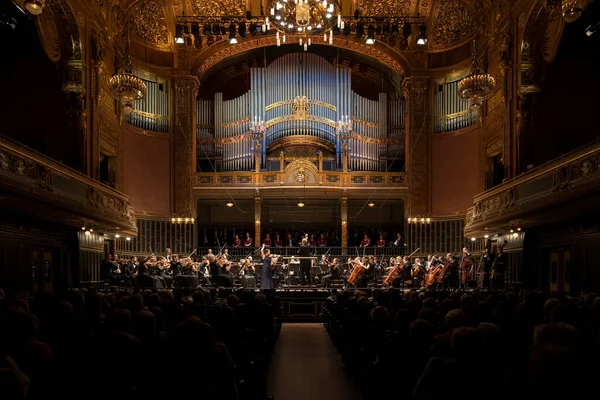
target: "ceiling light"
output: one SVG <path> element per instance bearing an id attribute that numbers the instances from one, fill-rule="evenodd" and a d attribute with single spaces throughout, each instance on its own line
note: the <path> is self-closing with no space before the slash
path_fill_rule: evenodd
<path id="1" fill-rule="evenodd" d="M 562 0 L 562 12 L 563 18 L 565 22 L 570 23 L 576 21 L 581 15 L 590 2 L 590 0 Z"/>
<path id="2" fill-rule="evenodd" d="M 375 203 L 371 201 L 371 202 L 368 203 L 369 208 L 370 207 L 374 207 L 375 205 Z"/>
<path id="3" fill-rule="evenodd" d="M 118 234 L 113 235 L 116 237 L 114 238 L 120 238 L 120 235 Z"/>
<path id="4" fill-rule="evenodd" d="M 89 231 L 85 231 L 85 233 L 83 233 L 87 236 L 90 236 L 91 234 L 91 232 Z"/>
<path id="5" fill-rule="evenodd" d="M 32 14 L 33 15 L 37 15 L 35 16 L 42 14 L 45 3 L 45 0 L 26 0 L 25 5 L 26 10 Z"/>
<path id="6" fill-rule="evenodd" d="M 228 40 L 230 44 L 237 44 L 238 42 L 236 35 L 236 28 L 234 24 L 231 24 L 229 28 L 229 35 Z"/>
<path id="7" fill-rule="evenodd" d="M 129 241 L 132 239 L 130 237 L 126 237 L 126 240 Z"/>
<path id="8" fill-rule="evenodd" d="M 476 241 L 476 239 L 477 238 L 473 237 L 472 236 L 471 241 L 475 242 L 473 241 Z"/>
<path id="9" fill-rule="evenodd" d="M 521 231 L 521 228 L 519 227 L 518 226 L 517 231 Z"/>
<path id="10" fill-rule="evenodd" d="M 489 238 L 489 235 L 484 235 L 484 238 L 487 238 L 485 239 Z"/>
<path id="11" fill-rule="evenodd" d="M 95 229 L 91 228 L 90 227 L 89 232 L 93 232 L 94 230 Z"/>
<path id="12" fill-rule="evenodd" d="M 300 200 L 299 202 L 298 200 L 297 206 L 301 208 L 305 206 L 305 205 L 304 201 Z"/>
<path id="13" fill-rule="evenodd" d="M 175 42 L 178 44 L 183 44 L 184 42 L 183 33 L 183 29 L 182 25 L 176 25 L 176 29 Z"/>
<path id="14" fill-rule="evenodd" d="M 512 229 L 510 229 L 510 233 L 513 233 L 515 231 Z"/>
<path id="15" fill-rule="evenodd" d="M 519 234 L 516 232 L 514 232 L 513 235 L 513 237 L 518 237 Z"/>
<path id="16" fill-rule="evenodd" d="M 375 42 L 375 30 L 373 25 L 370 25 L 368 28 L 365 43 L 369 45 L 373 45 Z"/>
<path id="17" fill-rule="evenodd" d="M 87 227 L 83 226 L 80 228 L 84 231 L 87 229 L 85 228 Z"/>
<path id="18" fill-rule="evenodd" d="M 419 33 L 417 41 L 418 46 L 419 45 L 424 45 L 427 43 L 426 26 L 427 25 L 420 25 L 419 28 Z"/>
<path id="19" fill-rule="evenodd" d="M 230 208 L 234 206 L 232 205 L 234 205 L 232 201 L 228 201 L 226 204 L 226 206 Z"/>

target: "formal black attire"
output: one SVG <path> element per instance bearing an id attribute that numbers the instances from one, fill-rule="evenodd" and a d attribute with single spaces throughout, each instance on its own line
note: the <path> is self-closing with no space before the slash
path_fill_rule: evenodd
<path id="1" fill-rule="evenodd" d="M 300 280 L 302 285 L 306 284 L 311 285 L 312 283 L 310 271 L 311 269 L 311 260 L 307 258 L 305 259 L 300 259 Z M 301 245 L 299 249 L 299 254 L 298 252 L 299 257 L 310 257 L 310 245 Z"/>
<path id="2" fill-rule="evenodd" d="M 360 288 L 364 288 L 368 287 L 368 283 L 372 280 L 374 272 L 375 266 L 375 264 L 371 264 L 367 262 L 367 263 L 363 265 L 368 268 L 359 276 L 357 283 L 357 287 Z"/>
<path id="3" fill-rule="evenodd" d="M 329 269 L 328 274 L 326 274 L 323 278 L 323 287 L 326 288 L 330 286 L 333 279 L 335 279 L 339 278 L 340 274 L 340 270 L 338 265 L 337 264 L 335 265 L 331 265 L 327 268 Z"/>
<path id="4" fill-rule="evenodd" d="M 491 282 L 492 286 L 495 290 L 499 290 L 504 289 L 505 283 L 505 276 L 507 265 L 507 256 L 505 252 L 500 252 L 496 257 L 493 263 L 493 269 L 494 273 L 491 277 L 492 281 Z"/>
<path id="5" fill-rule="evenodd" d="M 219 286 L 228 287 L 233 287 L 233 281 L 231 275 L 227 273 L 215 262 L 211 262 L 209 266 L 211 277 L 212 282 Z"/>

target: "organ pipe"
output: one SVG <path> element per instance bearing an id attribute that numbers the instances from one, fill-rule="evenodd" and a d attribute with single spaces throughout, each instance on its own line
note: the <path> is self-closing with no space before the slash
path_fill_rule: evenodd
<path id="1" fill-rule="evenodd" d="M 358 171 L 378 171 L 380 167 L 380 158 L 397 149 L 386 147 L 385 140 L 388 136 L 388 120 L 393 120 L 390 124 L 396 127 L 396 121 L 404 117 L 403 107 L 388 112 L 387 94 L 381 93 L 376 101 L 365 98 L 351 91 L 351 69 L 334 66 L 323 58 L 314 54 L 301 52 L 286 55 L 274 60 L 269 66 L 250 69 L 250 89 L 244 94 L 234 99 L 224 100 L 222 93 L 216 93 L 213 101 L 197 101 L 198 127 L 197 131 L 199 156 L 222 157 L 222 168 L 226 171 L 255 169 L 254 143 L 248 134 L 251 119 L 263 119 L 267 124 L 267 131 L 261 147 L 261 164 L 266 166 L 266 148 L 276 140 L 293 135 L 306 135 L 328 141 L 335 145 L 338 167 L 342 164 L 342 146 L 335 132 L 335 122 L 345 117 L 352 119 L 355 134 L 349 141 L 349 168 Z M 293 117 L 294 100 L 299 96 L 307 96 L 310 118 L 300 120 Z M 214 148 L 206 144 L 210 138 L 214 139 Z"/>
<path id="2" fill-rule="evenodd" d="M 150 131 L 161 132 L 168 132 L 169 128 L 168 123 L 169 118 L 168 105 L 168 92 L 165 84 L 143 79 L 147 89 L 147 93 L 145 97 L 135 102 L 135 109 L 125 117 L 127 123 L 141 129 Z"/>
<path id="3" fill-rule="evenodd" d="M 458 83 L 461 78 L 455 78 L 458 79 L 448 82 L 445 81 L 438 85 L 434 101 L 435 105 L 435 132 L 449 132 L 465 128 L 477 122 L 478 118 L 478 113 L 471 110 L 469 102 L 458 95 Z"/>

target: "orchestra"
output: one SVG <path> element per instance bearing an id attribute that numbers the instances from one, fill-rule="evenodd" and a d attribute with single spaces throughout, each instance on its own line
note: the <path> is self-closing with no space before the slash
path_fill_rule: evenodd
<path id="1" fill-rule="evenodd" d="M 271 239 L 267 233 L 261 248 L 261 257 L 255 259 L 252 252 L 236 261 L 232 260 L 225 244 L 215 255 L 211 248 L 202 256 L 193 258 L 195 251 L 187 257 L 174 254 L 168 248 L 164 255 L 156 255 L 152 251 L 148 256 L 134 257 L 128 260 L 120 258 L 116 255 L 109 256 L 103 263 L 108 272 L 107 281 L 114 286 L 131 287 L 135 285 L 152 288 L 164 288 L 205 286 L 242 287 L 248 289 L 260 287 L 266 276 L 270 282 L 267 286 L 276 288 L 292 286 L 361 288 L 376 287 L 427 289 L 431 290 L 474 287 L 499 289 L 503 287 L 508 262 L 504 249 L 507 243 L 499 244 L 495 255 L 489 240 L 479 257 L 474 257 L 466 246 L 461 253 L 428 254 L 426 259 L 422 257 L 413 257 L 420 249 L 405 256 L 380 257 L 366 254 L 370 242 L 366 234 L 361 242 L 360 251 L 364 252 L 343 262 L 338 258 L 330 258 L 331 247 L 317 258 L 315 251 L 327 244 L 326 239 L 322 234 L 316 241 L 314 236 L 304 235 L 297 257 L 281 257 L 270 254 Z M 273 245 L 279 249 L 292 241 L 288 234 L 285 244 L 277 233 Z M 370 248 L 374 253 L 387 246 L 382 234 L 379 241 Z M 233 248 L 242 248 L 242 242 L 236 234 Z M 253 240 L 246 233 L 245 246 Z M 266 258 L 269 265 L 268 271 L 263 270 Z"/>

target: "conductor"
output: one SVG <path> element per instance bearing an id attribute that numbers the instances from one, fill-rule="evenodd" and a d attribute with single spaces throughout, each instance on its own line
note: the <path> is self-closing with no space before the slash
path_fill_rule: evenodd
<path id="1" fill-rule="evenodd" d="M 311 265 L 311 261 L 308 257 L 310 257 L 310 248 L 308 244 L 308 238 L 302 238 L 301 245 L 299 249 L 299 257 L 306 257 L 300 259 L 300 277 L 301 285 L 311 285 L 311 277 L 310 273 Z"/>

